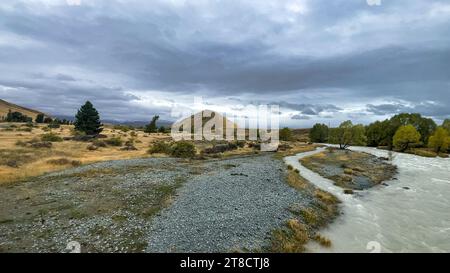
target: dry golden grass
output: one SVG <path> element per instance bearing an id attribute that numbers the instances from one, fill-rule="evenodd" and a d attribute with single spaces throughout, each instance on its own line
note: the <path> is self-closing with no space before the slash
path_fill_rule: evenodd
<path id="1" fill-rule="evenodd" d="M 308 181 L 304 178 L 298 173 L 292 169 L 291 168 L 288 172 L 287 179 L 286 177 L 288 185 L 298 190 L 302 190 L 308 187 Z"/>
<path id="2" fill-rule="evenodd" d="M 338 203 L 340 202 L 339 199 L 330 193 L 327 192 L 320 189 L 316 189 L 314 194 L 315 194 L 316 197 L 324 203 L 329 205 L 333 205 Z"/>
<path id="3" fill-rule="evenodd" d="M 170 138 L 169 134 L 146 134 L 141 131 L 135 131 L 135 137 L 130 136 L 132 131 L 126 133 L 119 130 L 115 130 L 107 125 L 102 133 L 110 137 L 121 137 L 125 142 L 133 137 L 135 147 L 139 150 L 133 151 L 122 151 L 120 147 L 113 147 L 109 146 L 92 151 L 86 149 L 92 143 L 88 142 L 69 141 L 57 142 L 52 143 L 52 148 L 39 148 L 23 147 L 15 144 L 19 141 L 25 142 L 35 139 L 39 139 L 45 134 L 49 133 L 45 125 L 40 125 L 29 132 L 15 131 L 24 127 L 24 124 L 17 123 L 11 124 L 7 124 L 18 127 L 11 131 L 0 129 L 0 154 L 4 157 L 2 160 L 7 161 L 9 157 L 14 160 L 19 160 L 17 167 L 11 167 L 6 164 L 0 164 L 0 183 L 14 182 L 26 179 L 35 176 L 72 167 L 78 164 L 55 164 L 55 160 L 65 159 L 69 162 L 79 162 L 83 164 L 112 160 L 127 159 L 149 157 L 147 153 L 148 148 L 151 142 Z M 64 125 L 57 129 L 53 129 L 50 131 L 61 137 L 68 137 L 72 136 L 73 126 Z"/>
<path id="4" fill-rule="evenodd" d="M 283 157 L 294 155 L 300 153 L 306 152 L 313 151 L 318 147 L 320 147 L 320 145 L 315 144 L 311 144 L 296 142 L 287 142 L 288 145 L 292 147 L 288 150 L 284 151 L 278 151 L 274 156 L 275 158 L 280 159 L 285 158 Z"/>
<path id="5" fill-rule="evenodd" d="M 278 253 L 301 253 L 306 250 L 305 246 L 309 240 L 309 235 L 307 230 L 305 226 L 295 219 L 290 219 L 286 224 L 285 228 L 275 230 L 272 235 L 271 251 Z"/>
<path id="6" fill-rule="evenodd" d="M 302 208 L 304 209 L 300 210 L 300 216 L 301 214 L 303 218 L 305 222 L 305 223 L 311 226 L 316 224 L 318 220 L 318 216 L 314 210 L 310 208 Z"/>
<path id="7" fill-rule="evenodd" d="M 322 246 L 328 248 L 332 246 L 332 244 L 331 240 L 325 237 L 318 233 L 316 233 L 316 234 L 313 238 L 313 240 L 320 244 Z"/>

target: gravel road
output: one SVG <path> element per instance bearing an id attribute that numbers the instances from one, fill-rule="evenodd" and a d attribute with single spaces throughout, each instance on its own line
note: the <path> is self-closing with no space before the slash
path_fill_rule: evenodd
<path id="1" fill-rule="evenodd" d="M 255 250 L 261 249 L 269 243 L 271 231 L 279 227 L 292 216 L 288 210 L 292 204 L 308 205 L 310 197 L 295 190 L 287 185 L 284 179 L 286 167 L 282 161 L 273 159 L 271 155 L 257 156 L 225 160 L 218 162 L 206 163 L 204 167 L 215 170 L 195 177 L 186 182 L 179 192 L 178 196 L 170 207 L 164 210 L 154 221 L 150 231 L 148 252 L 221 252 Z"/>

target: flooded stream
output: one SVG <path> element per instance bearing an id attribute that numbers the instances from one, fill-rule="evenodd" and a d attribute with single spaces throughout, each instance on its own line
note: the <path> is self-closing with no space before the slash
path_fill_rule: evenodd
<path id="1" fill-rule="evenodd" d="M 322 151 L 324 147 L 315 151 L 303 153 L 285 158 L 285 162 L 300 170 L 301 175 L 322 189 L 330 192 L 337 196 L 342 202 L 342 215 L 326 229 L 320 232 L 332 240 L 333 246 L 327 249 L 322 248 L 313 242 L 307 248 L 313 252 L 450 252 L 450 159 L 421 157 L 407 154 L 395 153 L 392 163 L 398 166 L 398 173 L 393 181 L 386 181 L 386 185 L 378 185 L 368 190 L 358 192 L 354 195 L 345 195 L 342 188 L 333 185 L 333 182 L 304 167 L 299 163 L 299 159 Z M 365 152 L 380 156 L 387 157 L 387 151 L 364 147 L 352 147 L 351 150 Z"/>

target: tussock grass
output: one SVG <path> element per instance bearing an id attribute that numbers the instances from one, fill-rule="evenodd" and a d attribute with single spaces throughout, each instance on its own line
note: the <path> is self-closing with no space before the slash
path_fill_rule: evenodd
<path id="1" fill-rule="evenodd" d="M 81 161 L 77 160 L 72 160 L 65 158 L 59 158 L 55 159 L 51 159 L 47 161 L 48 164 L 59 165 L 65 165 L 80 166 L 82 164 Z"/>
<path id="2" fill-rule="evenodd" d="M 306 227 L 302 224 L 296 219 L 291 219 L 286 222 L 286 227 L 275 230 L 272 234 L 271 247 L 271 252 L 280 253 L 301 253 L 306 250 L 305 246 L 309 240 L 309 235 Z"/>
<path id="3" fill-rule="evenodd" d="M 291 169 L 291 170 L 288 171 L 287 178 L 286 178 L 288 185 L 295 189 L 300 190 L 307 188 L 308 184 L 308 181 L 302 177 L 299 173 Z"/>
<path id="4" fill-rule="evenodd" d="M 324 203 L 330 205 L 338 204 L 340 202 L 339 199 L 330 193 L 327 192 L 319 189 L 316 189 L 314 194 L 315 196 L 316 197 Z"/>
<path id="5" fill-rule="evenodd" d="M 43 135 L 42 134 L 41 139 L 42 141 L 55 142 L 62 142 L 63 140 L 58 134 L 52 133 L 48 133 Z"/>
<path id="6" fill-rule="evenodd" d="M 310 208 L 305 208 L 301 210 L 300 209 L 300 214 L 303 218 L 306 224 L 311 225 L 311 226 L 316 224 L 318 221 L 318 217 L 316 213 Z"/>
<path id="7" fill-rule="evenodd" d="M 320 244 L 322 246 L 328 248 L 332 246 L 332 243 L 330 239 L 326 238 L 326 237 L 321 235 L 320 233 L 315 233 L 317 234 L 313 236 L 313 240 Z"/>

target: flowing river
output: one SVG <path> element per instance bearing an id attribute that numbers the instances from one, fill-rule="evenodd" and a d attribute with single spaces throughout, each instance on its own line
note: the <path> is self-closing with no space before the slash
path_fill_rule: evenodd
<path id="1" fill-rule="evenodd" d="M 398 173 L 393 181 L 386 181 L 387 186 L 380 185 L 353 195 L 345 195 L 342 188 L 333 185 L 333 182 L 304 167 L 299 163 L 299 159 L 323 151 L 324 147 L 315 151 L 303 153 L 285 158 L 285 162 L 298 169 L 302 176 L 318 187 L 335 195 L 342 201 L 342 214 L 328 227 L 320 232 L 332 240 L 333 246 L 327 249 L 321 247 L 313 242 L 308 245 L 308 249 L 313 252 L 450 252 L 450 159 L 421 157 L 407 154 L 395 153 L 392 163 L 398 166 Z M 388 157 L 387 151 L 364 147 L 352 147 L 351 150 L 365 152 L 378 156 Z"/>

